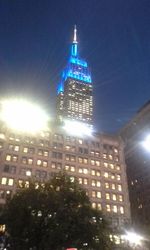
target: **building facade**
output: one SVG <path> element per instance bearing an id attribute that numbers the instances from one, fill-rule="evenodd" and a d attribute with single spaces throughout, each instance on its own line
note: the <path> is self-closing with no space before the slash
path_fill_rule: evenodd
<path id="1" fill-rule="evenodd" d="M 6 197 L 13 195 L 18 187 L 21 188 L 24 184 L 28 188 L 31 177 L 32 178 L 37 181 L 44 182 L 60 171 L 66 171 L 74 181 L 75 176 L 79 183 L 86 191 L 89 196 L 92 203 L 92 207 L 101 210 L 106 214 L 114 228 L 123 227 L 130 219 L 130 210 L 126 174 L 126 166 L 124 161 L 123 146 L 121 139 L 118 137 L 97 134 L 86 138 L 70 136 L 65 132 L 61 128 L 45 132 L 35 136 L 15 133 L 3 126 L 0 130 L 0 203 L 3 204 Z"/>
<path id="2" fill-rule="evenodd" d="M 77 31 L 75 26 L 74 31 L 74 37 L 73 42 L 71 46 L 71 54 L 67 66 L 63 71 L 61 80 L 58 86 L 57 99 L 57 116 L 58 120 L 70 119 L 79 121 L 84 122 L 87 124 L 92 125 L 93 115 L 93 90 L 91 76 L 89 68 L 87 62 L 79 57 L 78 45 L 77 38 Z"/>
<path id="3" fill-rule="evenodd" d="M 150 176 L 150 151 L 147 151 L 143 146 L 143 142 L 150 133 L 150 102 L 145 104 L 120 132 L 121 135 L 125 143 L 125 157 L 127 168 L 127 174 L 128 180 L 129 192 L 131 207 L 131 213 L 133 224 L 139 226 L 139 227 L 150 224 L 150 180 L 149 182 Z"/>

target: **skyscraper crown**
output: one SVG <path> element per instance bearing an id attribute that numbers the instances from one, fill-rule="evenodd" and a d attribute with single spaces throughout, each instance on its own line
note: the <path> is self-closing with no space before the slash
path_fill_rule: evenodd
<path id="1" fill-rule="evenodd" d="M 69 78 L 75 79 L 81 81 L 86 84 L 91 84 L 92 82 L 91 78 L 91 74 L 89 70 L 87 62 L 79 57 L 78 47 L 77 36 L 77 29 L 75 24 L 74 28 L 74 32 L 73 41 L 71 45 L 71 53 L 69 58 L 68 63 L 65 69 L 63 70 L 62 75 L 61 81 L 58 86 L 58 94 L 64 91 L 64 87 L 65 81 Z"/>

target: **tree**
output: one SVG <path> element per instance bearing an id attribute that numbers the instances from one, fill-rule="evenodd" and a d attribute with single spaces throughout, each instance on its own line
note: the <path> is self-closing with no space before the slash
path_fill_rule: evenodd
<path id="1" fill-rule="evenodd" d="M 19 189 L 13 197 L 7 201 L 3 211 L 3 218 L 5 221 L 7 231 L 11 239 L 13 247 L 12 249 L 19 250 L 31 249 L 44 250 L 62 250 L 71 247 L 75 247 L 79 249 L 101 249 L 105 250 L 110 249 L 109 231 L 107 224 L 100 211 L 93 209 L 86 193 L 78 184 L 76 180 L 74 181 L 68 176 L 61 172 L 48 182 L 44 184 L 38 184 L 32 181 L 29 188 Z"/>

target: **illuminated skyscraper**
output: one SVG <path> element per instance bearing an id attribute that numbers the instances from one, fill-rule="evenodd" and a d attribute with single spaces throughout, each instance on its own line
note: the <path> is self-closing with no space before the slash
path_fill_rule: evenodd
<path id="1" fill-rule="evenodd" d="M 93 91 L 91 76 L 89 68 L 87 62 L 79 57 L 78 45 L 77 38 L 77 30 L 75 25 L 74 30 L 74 36 L 73 41 L 71 47 L 71 53 L 66 67 L 63 71 L 62 75 L 61 80 L 58 86 L 57 99 L 57 116 L 59 120 L 67 119 L 76 120 L 87 123 L 92 126 L 93 114 L 93 98 L 92 89 Z"/>

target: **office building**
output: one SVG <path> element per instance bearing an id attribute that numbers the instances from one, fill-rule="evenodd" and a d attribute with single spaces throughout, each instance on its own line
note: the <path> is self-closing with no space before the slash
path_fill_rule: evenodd
<path id="1" fill-rule="evenodd" d="M 93 121 L 93 89 L 90 71 L 87 62 L 79 57 L 79 51 L 77 39 L 77 30 L 75 25 L 74 32 L 74 37 L 73 42 L 71 46 L 71 54 L 69 58 L 68 63 L 62 74 L 61 80 L 58 86 L 57 101 L 57 116 L 58 120 L 70 119 L 71 120 L 77 120 L 83 122 L 87 124 L 92 125 Z"/>
<path id="2" fill-rule="evenodd" d="M 146 145 L 148 146 L 147 150 L 144 146 L 144 142 L 146 138 L 150 133 L 150 102 L 147 102 L 135 115 L 122 129 L 120 133 L 125 143 L 125 157 L 127 168 L 127 174 L 128 180 L 129 192 L 131 207 L 131 212 L 132 220 L 133 224 L 139 227 L 149 225 L 150 221 L 150 212 L 149 214 L 150 208 L 150 167 L 150 144 Z"/>

